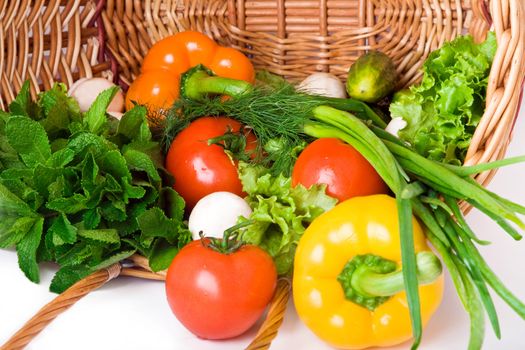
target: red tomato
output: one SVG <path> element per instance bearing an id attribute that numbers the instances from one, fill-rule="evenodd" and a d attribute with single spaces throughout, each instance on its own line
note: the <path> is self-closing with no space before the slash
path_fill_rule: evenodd
<path id="1" fill-rule="evenodd" d="M 316 140 L 307 146 L 299 156 L 294 166 L 292 174 L 292 185 L 301 184 L 308 188 L 315 184 L 327 184 L 327 194 L 341 201 L 357 196 L 363 196 L 383 193 L 384 194 L 388 193 L 388 187 L 368 161 L 356 150 L 350 145 L 336 138 L 322 138 Z"/>
<path id="2" fill-rule="evenodd" d="M 167 70 L 163 69 L 158 69 L 154 70 L 150 70 L 139 75 L 130 86 L 126 95 L 126 110 L 130 110 L 134 106 L 133 102 L 155 108 L 169 109 L 173 104 L 179 95 L 179 77 Z"/>
<path id="3" fill-rule="evenodd" d="M 211 193 L 219 191 L 226 191 L 242 196 L 242 185 L 238 176 L 236 163 L 226 154 L 220 145 L 207 145 L 209 139 L 223 135 L 229 130 L 238 133 L 242 125 L 233 119 L 222 117 L 202 117 L 193 122 L 175 137 L 166 156 L 166 169 L 171 173 L 175 180 L 174 189 L 185 199 L 187 208 L 191 209 L 201 198 Z M 256 144 L 256 140 L 253 134 L 247 134 L 248 141 L 247 150 L 253 150 Z"/>
<path id="4" fill-rule="evenodd" d="M 237 336 L 245 332 L 259 319 L 274 293 L 276 286 L 277 275 L 275 266 L 270 256 L 260 248 L 252 245 L 245 245 L 233 253 L 225 254 L 215 251 L 207 246 L 208 240 L 196 240 L 185 246 L 175 257 L 168 270 L 166 278 L 166 291 L 168 302 L 173 312 L 178 319 L 186 328 L 199 337 L 209 339 L 224 339 Z"/>

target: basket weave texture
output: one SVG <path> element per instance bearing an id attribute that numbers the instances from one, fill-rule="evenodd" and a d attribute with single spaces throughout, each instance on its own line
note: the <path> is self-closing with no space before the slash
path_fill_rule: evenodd
<path id="1" fill-rule="evenodd" d="M 352 63 L 367 50 L 378 49 L 393 57 L 401 77 L 398 89 L 413 84 L 421 78 L 420 67 L 429 53 L 460 34 L 471 33 L 477 41 L 484 40 L 489 29 L 496 32 L 498 48 L 489 79 L 486 110 L 473 138 L 465 164 L 470 165 L 502 158 L 510 141 L 512 130 L 518 110 L 525 73 L 525 0 L 519 0 L 197 0 L 0 0 L 0 108 L 5 109 L 28 78 L 31 82 L 33 96 L 57 81 L 70 85 L 80 77 L 102 76 L 119 84 L 125 89 L 139 73 L 142 60 L 153 43 L 171 34 L 188 29 L 204 32 L 221 44 L 238 48 L 251 58 L 256 67 L 297 81 L 316 71 L 330 72 L 344 77 Z M 147 271 L 147 261 L 141 257 L 134 257 L 135 267 L 102 271 L 81 281 L 45 307 L 5 344 L 1 349 L 21 349 L 55 317 L 91 290 L 96 289 L 118 274 L 144 278 L 163 279 L 163 275 L 156 275 Z M 281 283 L 265 322 L 249 349 L 267 349 L 282 320 L 289 292 L 288 283 Z M 486 185 L 495 172 L 486 172 L 475 177 L 479 183 Z"/>

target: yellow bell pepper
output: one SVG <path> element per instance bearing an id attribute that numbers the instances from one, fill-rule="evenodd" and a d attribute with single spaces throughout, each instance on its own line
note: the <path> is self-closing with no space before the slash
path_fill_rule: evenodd
<path id="1" fill-rule="evenodd" d="M 398 216 L 396 200 L 384 194 L 365 197 L 356 197 L 341 203 L 312 222 L 299 242 L 295 256 L 293 282 L 293 297 L 298 314 L 304 323 L 319 337 L 333 346 L 344 349 L 360 349 L 375 346 L 392 346 L 410 340 L 412 333 L 409 311 L 403 284 Z M 438 258 L 428 249 L 421 225 L 413 218 L 413 226 L 418 275 L 422 322 L 426 324 L 441 302 L 443 293 L 443 283 L 442 268 Z"/>

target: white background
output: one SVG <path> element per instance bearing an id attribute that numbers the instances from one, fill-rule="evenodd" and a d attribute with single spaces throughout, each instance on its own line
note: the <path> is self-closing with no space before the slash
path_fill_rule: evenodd
<path id="1" fill-rule="evenodd" d="M 162 349 L 223 350 L 243 349 L 254 336 L 256 328 L 236 340 L 215 342 L 199 340 L 181 326 L 169 310 L 165 297 L 163 283 L 121 277 L 81 300 L 49 325 L 27 348 L 34 349 L 68 350 L 73 349 Z M 16 254 L 12 251 L 0 250 L 0 345 L 40 308 L 55 297 L 47 288 L 56 269 L 53 265 L 43 265 L 41 269 L 41 283 L 37 285 L 29 282 L 18 268 Z M 489 219 L 475 211 L 468 215 L 468 221 L 481 238 L 492 241 L 492 245 L 482 248 L 482 254 L 500 278 L 520 299 L 525 301 L 525 242 L 515 242 Z M 466 349 L 469 331 L 468 319 L 455 293 L 448 275 L 444 301 L 424 331 L 424 338 L 421 349 L 430 350 L 459 350 Z M 497 341 L 488 324 L 484 349 L 499 349 L 512 350 L 525 349 L 525 322 L 494 294 L 496 307 L 500 317 L 503 340 Z M 313 335 L 298 319 L 290 301 L 284 323 L 271 349 L 286 349 L 317 350 L 330 349 Z M 525 205 L 525 163 L 500 170 L 489 188 L 499 194 Z M 507 156 L 525 155 L 525 102 L 522 107 L 513 138 Z M 394 349 L 409 349 L 409 344 L 404 344 Z"/>

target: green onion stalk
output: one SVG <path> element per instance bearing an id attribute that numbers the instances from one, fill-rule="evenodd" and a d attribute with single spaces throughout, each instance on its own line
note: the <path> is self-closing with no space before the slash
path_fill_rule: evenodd
<path id="1" fill-rule="evenodd" d="M 458 201 L 466 201 L 494 220 L 513 238 L 518 240 L 522 237 L 517 229 L 525 230 L 525 225 L 517 214 L 525 214 L 525 207 L 500 197 L 477 184 L 470 176 L 485 171 L 525 161 L 525 156 L 467 167 L 447 165 L 423 157 L 385 130 L 386 123 L 365 103 L 352 99 L 343 99 L 314 96 L 299 92 L 291 85 L 283 81 L 253 86 L 245 82 L 216 76 L 204 66 L 197 66 L 184 73 L 181 82 L 181 97 L 175 104 L 166 119 L 164 144 L 169 145 L 173 137 L 193 120 L 201 116 L 227 115 L 252 128 L 260 143 L 255 161 L 267 162 L 274 174 L 282 173 L 289 175 L 295 161 L 294 155 L 304 143 L 315 138 L 336 137 L 351 145 L 367 159 L 396 196 L 399 215 L 404 288 L 407 294 L 414 338 L 413 349 L 418 347 L 422 334 L 416 258 L 414 247 L 411 218 L 414 213 L 426 227 L 426 234 L 447 267 L 461 301 L 471 320 L 469 349 L 480 349 L 483 343 L 486 314 L 497 337 L 500 338 L 500 326 L 489 287 L 525 320 L 525 304 L 507 289 L 486 263 L 476 246 L 490 243 L 478 239 L 466 222 L 458 206 Z"/>

